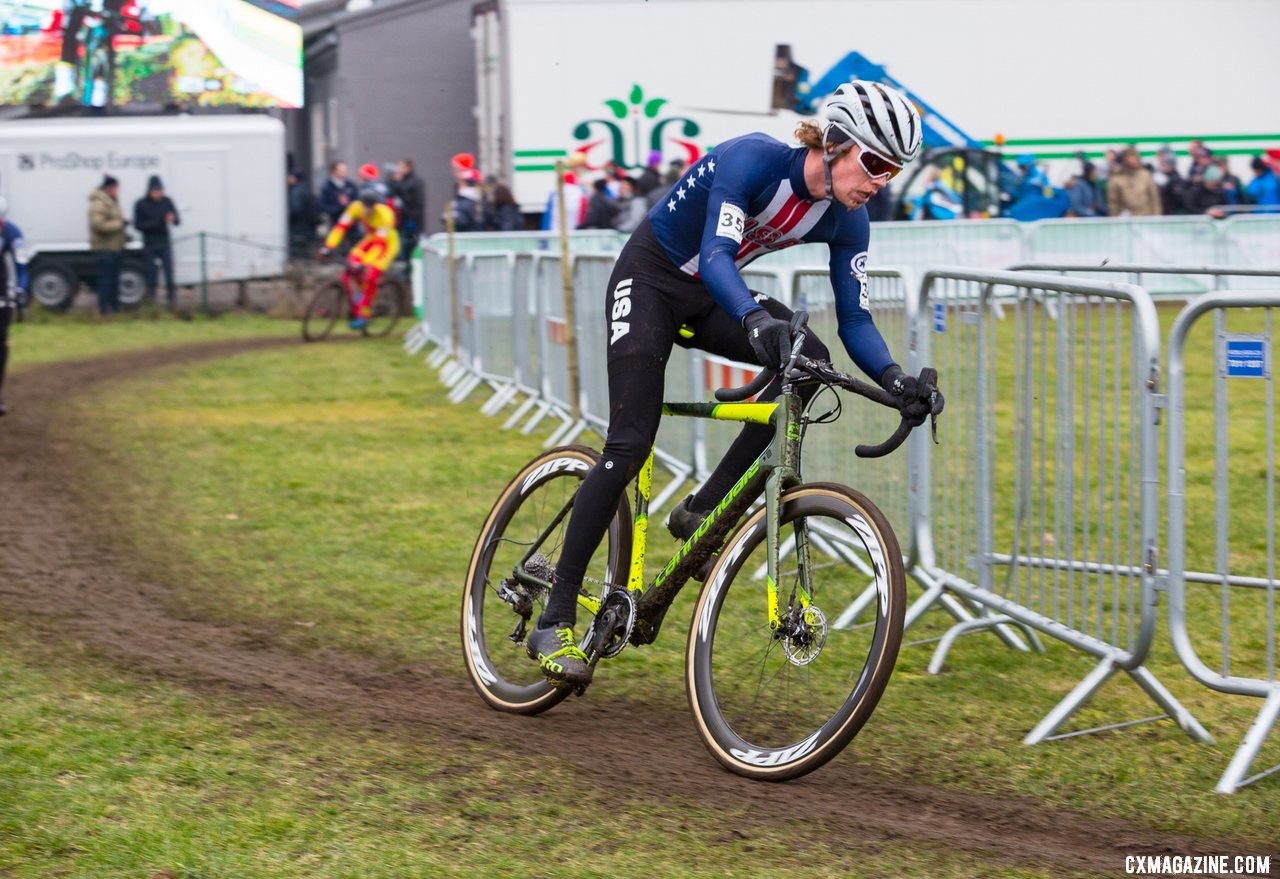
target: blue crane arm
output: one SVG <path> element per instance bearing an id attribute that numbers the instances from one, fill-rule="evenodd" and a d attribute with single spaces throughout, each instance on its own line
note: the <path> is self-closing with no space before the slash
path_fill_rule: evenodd
<path id="1" fill-rule="evenodd" d="M 807 68 L 799 68 L 795 111 L 803 115 L 810 115 L 817 111 L 816 103 L 830 94 L 841 84 L 852 79 L 860 79 L 880 82 L 900 91 L 916 104 L 921 114 L 925 148 L 950 146 L 965 147 L 981 147 L 982 145 L 953 124 L 926 102 L 891 76 L 882 65 L 876 64 L 855 51 L 849 53 L 812 84 L 808 82 Z"/>

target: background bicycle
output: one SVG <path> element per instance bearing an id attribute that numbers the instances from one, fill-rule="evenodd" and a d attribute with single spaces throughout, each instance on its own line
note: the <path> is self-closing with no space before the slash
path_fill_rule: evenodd
<path id="1" fill-rule="evenodd" d="M 361 264 L 344 260 L 339 275 L 319 282 L 305 310 L 302 326 L 302 334 L 305 341 L 317 341 L 327 338 L 341 319 L 345 323 L 352 315 L 352 296 L 359 292 L 364 282 L 366 267 Z M 394 266 L 379 279 L 370 307 L 370 313 L 363 328 L 357 332 L 367 337 L 384 337 L 391 332 L 399 320 L 407 289 L 402 269 Z"/>

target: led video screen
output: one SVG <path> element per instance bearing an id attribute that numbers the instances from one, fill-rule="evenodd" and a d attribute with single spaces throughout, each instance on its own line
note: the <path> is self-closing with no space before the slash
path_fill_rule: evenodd
<path id="1" fill-rule="evenodd" d="M 113 108 L 131 105 L 198 107 L 240 106 L 257 107 L 298 107 L 302 105 L 302 39 L 297 0 L 0 0 L 0 106 Z"/>

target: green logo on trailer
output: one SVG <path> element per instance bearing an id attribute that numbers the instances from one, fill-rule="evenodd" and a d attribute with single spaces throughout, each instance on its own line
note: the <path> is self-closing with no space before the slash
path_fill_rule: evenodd
<path id="1" fill-rule="evenodd" d="M 575 150 L 586 155 L 588 169 L 599 169 L 611 159 L 621 168 L 638 169 L 645 167 L 648 154 L 653 151 L 665 153 L 670 145 L 677 145 L 683 150 L 685 163 L 692 163 L 700 157 L 702 151 L 691 139 L 702 131 L 697 122 L 686 117 L 677 116 L 658 118 L 667 99 L 658 97 L 646 99 L 641 85 L 635 84 L 626 100 L 608 99 L 603 102 L 610 111 L 613 119 L 597 118 L 584 120 L 574 127 L 572 134 L 579 142 Z"/>

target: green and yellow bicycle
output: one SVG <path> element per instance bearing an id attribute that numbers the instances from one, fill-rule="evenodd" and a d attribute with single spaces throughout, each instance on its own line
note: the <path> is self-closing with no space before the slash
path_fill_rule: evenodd
<path id="1" fill-rule="evenodd" d="M 906 600 L 902 553 L 886 517 L 862 494 L 842 484 L 800 482 L 801 439 L 809 425 L 835 419 L 841 406 L 811 417 L 797 390 L 804 381 L 844 389 L 897 409 L 900 399 L 801 354 L 804 314 L 800 311 L 792 325 L 794 342 L 780 395 L 770 402 L 748 402 L 777 372 L 765 370 L 746 388 L 716 391 L 717 403 L 666 403 L 663 414 L 774 425 L 774 439 L 697 530 L 646 586 L 645 569 L 653 463 L 652 452 L 636 480 L 634 512 L 624 495 L 589 566 L 579 600 L 580 646 L 592 664 L 618 656 L 627 646 L 654 643 L 673 599 L 688 580 L 707 572 L 694 610 L 686 647 L 686 690 L 697 730 L 714 757 L 731 771 L 757 780 L 787 780 L 819 768 L 843 749 L 870 717 L 890 677 L 901 641 Z M 467 672 L 482 698 L 496 710 L 535 715 L 561 702 L 571 690 L 551 685 L 525 653 L 524 637 L 544 607 L 576 492 L 600 453 L 584 446 L 568 445 L 549 450 L 529 462 L 499 495 L 480 532 L 469 564 L 462 605 L 461 634 Z M 886 455 L 905 440 L 913 425 L 904 418 L 891 437 L 879 446 L 857 446 L 858 456 Z M 751 509 L 763 491 L 764 504 Z"/>

